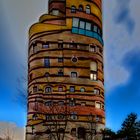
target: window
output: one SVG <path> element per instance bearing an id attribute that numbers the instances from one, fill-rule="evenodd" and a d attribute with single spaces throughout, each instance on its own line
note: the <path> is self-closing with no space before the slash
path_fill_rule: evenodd
<path id="1" fill-rule="evenodd" d="M 77 120 L 77 114 L 78 113 L 74 112 L 72 113 L 71 114 L 71 119 L 73 120 Z"/>
<path id="2" fill-rule="evenodd" d="M 83 6 L 81 5 L 79 5 L 79 11 L 83 11 Z"/>
<path id="3" fill-rule="evenodd" d="M 96 118 L 96 122 L 98 122 L 100 120 L 99 116 L 96 116 L 95 120 Z"/>
<path id="4" fill-rule="evenodd" d="M 74 137 L 76 137 L 76 128 L 72 128 L 71 131 L 71 135 Z"/>
<path id="5" fill-rule="evenodd" d="M 91 71 L 95 71 L 96 73 L 97 69 L 97 63 L 94 61 L 90 63 L 90 69 Z"/>
<path id="6" fill-rule="evenodd" d="M 100 94 L 100 90 L 98 89 L 94 89 L 94 93 L 95 95 L 99 95 Z"/>
<path id="7" fill-rule="evenodd" d="M 98 28 L 95 24 L 93 27 L 93 31 L 96 32 L 97 32 Z"/>
<path id="8" fill-rule="evenodd" d="M 86 30 L 91 30 L 91 23 L 87 22 L 86 23 Z"/>
<path id="9" fill-rule="evenodd" d="M 46 87 L 45 90 L 46 93 L 48 93 L 52 92 L 52 88 L 50 87 Z"/>
<path id="10" fill-rule="evenodd" d="M 58 105 L 63 106 L 64 105 L 64 101 L 60 101 L 59 100 Z"/>
<path id="11" fill-rule="evenodd" d="M 69 43 L 69 48 L 77 48 L 77 44 L 75 43 L 73 42 L 75 41 L 71 41 L 70 45 Z"/>
<path id="12" fill-rule="evenodd" d="M 43 44 L 43 48 L 49 48 L 49 43 L 45 43 L 47 44 Z"/>
<path id="13" fill-rule="evenodd" d="M 76 8 L 77 7 L 73 6 L 71 8 L 71 13 L 76 13 Z"/>
<path id="14" fill-rule="evenodd" d="M 70 92 L 75 92 L 75 86 L 70 86 Z"/>
<path id="15" fill-rule="evenodd" d="M 73 27 L 78 27 L 79 25 L 79 19 L 77 18 L 73 18 Z"/>
<path id="16" fill-rule="evenodd" d="M 99 51 L 102 55 L 103 51 L 101 48 L 100 49 L 99 47 Z"/>
<path id="17" fill-rule="evenodd" d="M 46 67 L 50 67 L 50 59 L 49 58 L 45 58 L 44 61 L 45 68 Z"/>
<path id="18" fill-rule="evenodd" d="M 59 49 L 63 49 L 63 43 L 58 43 L 58 47 Z"/>
<path id="19" fill-rule="evenodd" d="M 58 60 L 59 63 L 62 63 L 63 61 L 63 57 L 59 57 Z"/>
<path id="20" fill-rule="evenodd" d="M 58 16 L 59 14 L 59 10 L 52 10 L 52 15 Z"/>
<path id="21" fill-rule="evenodd" d="M 34 114 L 32 117 L 33 120 L 37 120 L 37 114 Z"/>
<path id="22" fill-rule="evenodd" d="M 96 52 L 96 46 L 90 45 L 89 51 L 92 52 Z"/>
<path id="23" fill-rule="evenodd" d="M 47 106 L 52 106 L 53 105 L 53 101 L 48 101 L 44 104 Z"/>
<path id="24" fill-rule="evenodd" d="M 77 72 L 71 72 L 71 76 L 72 78 L 76 78 L 77 76 Z"/>
<path id="25" fill-rule="evenodd" d="M 50 72 L 46 72 L 45 74 L 45 78 L 46 76 L 48 78 L 50 74 L 48 73 Z"/>
<path id="26" fill-rule="evenodd" d="M 38 49 L 38 46 L 37 45 L 33 45 L 33 53 L 37 53 Z"/>
<path id="27" fill-rule="evenodd" d="M 84 139 L 85 140 L 86 134 L 86 129 L 83 127 L 78 127 L 78 139 Z"/>
<path id="28" fill-rule="evenodd" d="M 63 76 L 64 75 L 63 70 L 59 70 L 58 75 L 59 76 Z"/>
<path id="29" fill-rule="evenodd" d="M 97 73 L 91 73 L 90 75 L 90 79 L 96 81 L 97 81 Z"/>
<path id="30" fill-rule="evenodd" d="M 51 120 L 52 118 L 52 116 L 50 115 L 46 115 L 46 120 Z"/>
<path id="31" fill-rule="evenodd" d="M 98 34 L 102 35 L 101 34 L 101 30 L 99 29 L 98 29 Z"/>
<path id="32" fill-rule="evenodd" d="M 63 92 L 63 87 L 61 85 L 59 88 L 58 86 L 58 91 L 61 92 Z"/>
<path id="33" fill-rule="evenodd" d="M 86 13 L 89 14 L 91 13 L 90 5 L 87 5 L 86 8 Z"/>
<path id="34" fill-rule="evenodd" d="M 85 27 L 85 22 L 84 21 L 80 21 L 80 26 L 78 26 L 82 29 L 86 28 Z"/>
<path id="35" fill-rule="evenodd" d="M 64 119 L 64 114 L 59 114 L 58 117 L 58 119 Z"/>
<path id="36" fill-rule="evenodd" d="M 72 62 L 76 63 L 78 60 L 78 58 L 74 56 L 73 58 L 72 56 L 72 60 L 71 58 Z"/>
<path id="37" fill-rule="evenodd" d="M 63 133 L 64 134 L 65 133 L 65 129 L 61 128 L 59 128 L 58 131 L 58 133 Z"/>
<path id="38" fill-rule="evenodd" d="M 36 85 L 35 87 L 34 85 L 33 90 L 34 93 L 38 91 L 38 89 Z"/>
<path id="39" fill-rule="evenodd" d="M 97 109 L 101 109 L 101 103 L 97 102 L 96 101 L 95 106 Z"/>
<path id="40" fill-rule="evenodd" d="M 75 99 L 71 98 L 69 101 L 69 105 L 71 106 L 75 106 L 75 101 L 76 103 Z"/>
<path id="41" fill-rule="evenodd" d="M 81 106 L 86 106 L 86 102 L 81 102 Z"/>
<path id="42" fill-rule="evenodd" d="M 81 92 L 85 92 L 85 88 L 82 87 L 80 90 Z"/>

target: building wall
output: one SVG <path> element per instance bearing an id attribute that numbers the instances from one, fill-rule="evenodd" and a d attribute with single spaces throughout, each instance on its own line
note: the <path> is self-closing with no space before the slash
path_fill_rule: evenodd
<path id="1" fill-rule="evenodd" d="M 57 130 L 64 129 L 66 133 L 65 140 L 73 138 L 78 136 L 77 132 L 80 132 L 79 128 L 84 128 L 86 132 L 86 136 L 85 139 L 90 139 L 91 133 L 92 131 L 96 131 L 99 139 L 101 131 L 104 127 L 105 122 L 104 105 L 104 94 L 103 51 L 102 26 L 102 21 L 101 0 L 89 0 L 91 1 L 83 0 L 74 1 L 64 0 L 49 0 L 49 14 L 45 14 L 40 17 L 39 22 L 31 26 L 29 33 L 28 77 L 28 112 L 26 138 L 28 140 L 35 139 L 42 140 L 51 139 L 52 135 L 50 134 L 58 135 Z M 93 132 L 92 136 L 96 136 Z M 61 133 L 59 137 L 63 137 Z"/>

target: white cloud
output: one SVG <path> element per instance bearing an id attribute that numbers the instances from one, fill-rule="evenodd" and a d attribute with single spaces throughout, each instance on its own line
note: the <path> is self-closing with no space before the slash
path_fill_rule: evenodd
<path id="1" fill-rule="evenodd" d="M 105 0 L 104 3 L 104 32 L 105 52 L 105 71 L 106 89 L 107 91 L 111 89 L 117 85 L 126 82 L 129 76 L 127 69 L 124 69 L 122 62 L 123 59 L 125 54 L 131 50 L 133 49 L 137 49 L 138 45 L 140 48 L 139 42 L 140 30 L 139 25 L 140 21 L 139 12 L 139 7 L 140 1 L 136 0 L 132 0 L 130 4 L 130 16 L 133 17 L 134 20 L 136 24 L 135 27 L 135 31 L 134 29 L 133 34 L 129 34 L 129 33 L 124 26 L 124 25 L 115 23 L 114 18 L 116 13 L 117 7 L 117 0 L 115 1 Z"/>

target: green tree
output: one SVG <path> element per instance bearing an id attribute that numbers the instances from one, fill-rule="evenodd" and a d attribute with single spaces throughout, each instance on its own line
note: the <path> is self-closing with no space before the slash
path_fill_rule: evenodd
<path id="1" fill-rule="evenodd" d="M 108 128 L 104 128 L 106 129 L 102 130 L 103 140 L 112 140 L 116 138 L 116 133 L 110 129 Z"/>
<path id="2" fill-rule="evenodd" d="M 122 124 L 122 126 L 121 130 L 118 131 L 117 136 L 120 138 L 126 138 L 128 140 L 138 140 L 140 139 L 139 134 L 140 136 L 139 132 L 140 134 L 140 123 L 137 119 L 137 114 L 133 113 L 129 114 Z"/>

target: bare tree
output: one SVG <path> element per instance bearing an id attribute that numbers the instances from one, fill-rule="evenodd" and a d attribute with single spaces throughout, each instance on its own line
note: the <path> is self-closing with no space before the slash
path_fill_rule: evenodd
<path id="1" fill-rule="evenodd" d="M 50 95 L 51 97 L 50 103 L 46 105 L 46 102 L 42 103 L 39 103 L 36 98 L 35 103 L 33 107 L 34 110 L 37 111 L 39 110 L 40 111 L 46 115 L 46 119 L 42 121 L 42 125 L 43 123 L 46 127 L 46 129 L 45 129 L 43 134 L 43 132 L 35 132 L 36 137 L 38 135 L 47 134 L 49 140 L 64 140 L 67 128 L 68 118 L 70 113 L 70 109 L 68 104 L 67 101 L 67 95 L 63 98 L 63 102 L 62 99 L 60 102 L 59 100 L 55 101 L 53 99 L 53 95 Z M 33 117 L 37 117 L 36 115 Z"/>
<path id="2" fill-rule="evenodd" d="M 13 125 L 12 128 L 10 124 L 7 124 L 6 128 L 1 128 L 1 132 L 3 135 L 3 139 L 1 140 L 14 140 L 15 136 L 15 128 Z"/>

